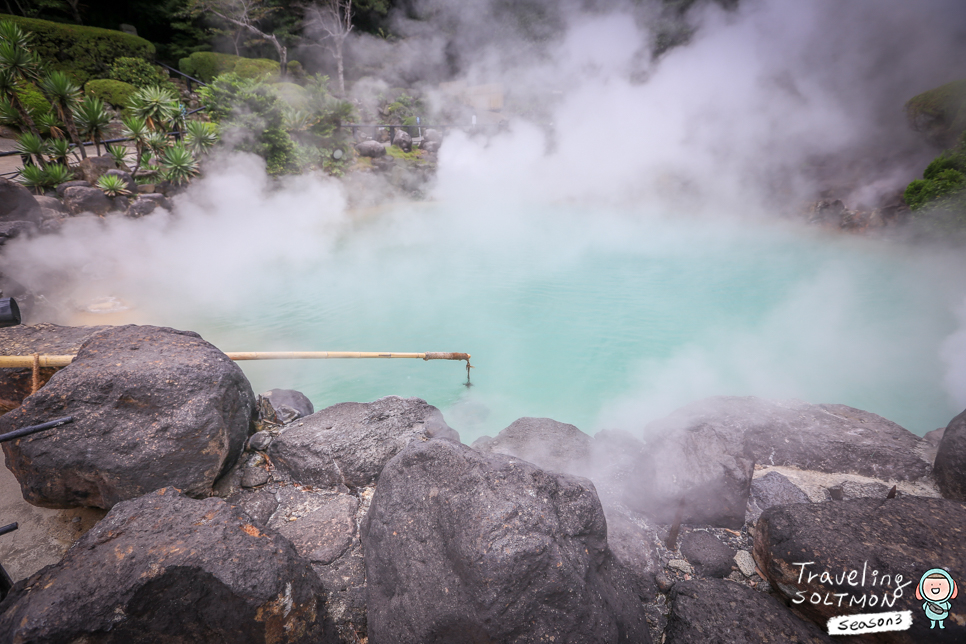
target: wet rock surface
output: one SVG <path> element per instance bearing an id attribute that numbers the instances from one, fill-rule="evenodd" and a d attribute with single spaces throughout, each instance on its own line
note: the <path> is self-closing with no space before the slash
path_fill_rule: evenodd
<path id="1" fill-rule="evenodd" d="M 208 496 L 216 479 L 235 462 L 247 439 L 254 409 L 254 396 L 244 374 L 230 359 L 195 333 L 157 327 L 131 325 L 110 328 L 90 337 L 81 347 L 73 363 L 57 372 L 38 392 L 26 398 L 20 407 L 0 417 L 0 431 L 4 432 L 70 415 L 75 421 L 60 428 L 4 443 L 7 467 L 18 477 L 26 501 L 46 507 L 88 506 L 108 509 L 116 503 L 167 486 L 177 486 L 191 496 Z"/>
<path id="2" fill-rule="evenodd" d="M 546 472 L 525 461 L 502 455 L 486 455 L 449 440 L 414 441 L 385 467 L 361 532 L 366 554 L 369 640 L 372 644 L 387 642 L 472 642 L 511 641 L 650 642 L 643 607 L 628 583 L 626 573 L 607 548 L 604 515 L 589 480 Z"/>
<path id="3" fill-rule="evenodd" d="M 332 626 L 325 621 L 324 596 L 317 576 L 288 541 L 218 499 L 192 500 L 169 488 L 117 505 L 71 549 L 60 563 L 46 568 L 18 584 L 0 607 L 0 631 L 18 643 L 94 641 L 107 643 L 176 642 L 263 643 L 314 643 L 335 641 Z"/>
<path id="4" fill-rule="evenodd" d="M 680 581 L 672 587 L 669 598 L 671 609 L 665 639 L 665 644 L 705 644 L 709 642 L 780 644 L 791 642 L 815 644 L 833 642 L 831 638 L 817 626 L 800 619 L 775 598 L 730 581 L 713 579 Z"/>
<path id="5" fill-rule="evenodd" d="M 878 634 L 870 641 L 895 643 L 932 642 L 960 642 L 966 638 L 966 611 L 956 599 L 944 629 L 931 629 L 915 594 L 920 578 L 928 569 L 943 567 L 957 580 L 966 579 L 966 503 L 943 499 L 906 497 L 887 500 L 866 498 L 847 501 L 780 506 L 765 510 L 756 526 L 754 552 L 755 559 L 776 593 L 803 615 L 822 625 L 832 616 L 889 611 L 913 611 L 912 629 Z"/>
<path id="6" fill-rule="evenodd" d="M 937 451 L 934 468 L 934 474 L 938 486 L 944 497 L 960 501 L 966 501 L 966 410 L 952 420 L 942 434 Z"/>
<path id="7" fill-rule="evenodd" d="M 724 544 L 711 533 L 699 530 L 690 532 L 682 538 L 680 549 L 699 575 L 707 577 L 723 578 L 732 572 L 736 550 Z"/>
<path id="8" fill-rule="evenodd" d="M 472 447 L 481 452 L 511 455 L 533 463 L 547 470 L 571 473 L 577 473 L 585 469 L 592 449 L 593 439 L 573 425 L 559 422 L 548 418 L 523 417 L 513 422 L 494 438 L 484 437 L 474 442 Z"/>
<path id="9" fill-rule="evenodd" d="M 329 407 L 299 420 L 283 429 L 272 442 L 268 453 L 274 465 L 276 477 L 319 487 L 349 489 L 373 485 L 387 462 L 411 441 L 440 437 L 459 441 L 459 435 L 447 426 L 439 410 L 419 399 L 391 396 L 369 403 L 343 403 Z"/>

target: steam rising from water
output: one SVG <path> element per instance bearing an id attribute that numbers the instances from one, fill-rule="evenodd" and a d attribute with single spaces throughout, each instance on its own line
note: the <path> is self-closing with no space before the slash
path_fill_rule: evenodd
<path id="1" fill-rule="evenodd" d="M 498 430 L 521 415 L 547 415 L 583 428 L 620 427 L 632 430 L 694 398 L 718 394 L 745 394 L 851 404 L 884 415 L 920 433 L 944 424 L 966 404 L 966 289 L 962 256 L 859 239 L 841 239 L 773 222 L 832 176 L 854 200 L 909 181 L 930 155 L 902 125 L 901 105 L 909 96 L 951 79 L 945 65 L 964 50 L 955 3 L 805 2 L 745 2 L 736 14 L 709 7 L 690 16 L 697 28 L 691 44 L 650 60 L 649 14 L 618 4 L 561 14 L 561 33 L 532 48 L 519 41 L 474 45 L 465 73 L 472 80 L 503 80 L 511 95 L 543 102 L 553 126 L 517 119 L 505 133 L 487 139 L 453 132 L 441 150 L 435 205 L 392 208 L 381 212 L 346 212 L 344 187 L 330 179 L 306 176 L 272 184 L 259 160 L 243 155 L 225 156 L 175 204 L 175 213 L 138 220 L 70 221 L 61 234 L 7 244 L 0 270 L 62 305 L 111 294 L 135 304 L 134 320 L 194 329 L 225 350 L 305 349 L 403 351 L 450 350 L 474 353 L 476 388 L 464 390 L 455 365 L 404 363 L 246 365 L 256 390 L 290 386 L 305 390 L 317 406 L 389 394 L 418 395 L 441 407 L 465 440 Z M 424 64 L 438 68 L 445 39 L 436 34 L 424 42 Z M 457 13 L 441 2 L 437 17 L 459 33 Z M 511 67 L 505 51 L 533 54 Z"/>

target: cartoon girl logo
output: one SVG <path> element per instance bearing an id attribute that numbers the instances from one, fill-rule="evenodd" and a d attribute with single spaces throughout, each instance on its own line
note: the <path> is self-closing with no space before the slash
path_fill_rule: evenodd
<path id="1" fill-rule="evenodd" d="M 958 587 L 948 572 L 939 568 L 933 568 L 924 573 L 920 580 L 916 593 L 916 599 L 924 600 L 923 607 L 927 617 L 931 622 L 931 629 L 936 627 L 937 622 L 941 629 L 945 628 L 943 621 L 948 618 L 951 607 L 950 600 L 956 598 L 958 594 Z"/>

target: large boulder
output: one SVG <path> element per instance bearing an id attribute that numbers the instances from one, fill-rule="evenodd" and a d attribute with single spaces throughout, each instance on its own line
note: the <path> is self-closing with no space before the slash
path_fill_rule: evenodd
<path id="1" fill-rule="evenodd" d="M 92 213 L 100 216 L 104 215 L 113 209 L 115 203 L 98 188 L 91 187 L 75 186 L 66 189 L 64 193 L 64 204 L 70 214 L 77 215 L 84 213 Z"/>
<path id="2" fill-rule="evenodd" d="M 755 398 L 717 397 L 695 402 L 644 428 L 649 447 L 642 455 L 638 471 L 637 497 L 627 501 L 669 522 L 680 512 L 686 523 L 708 523 L 733 528 L 743 524 L 754 465 L 783 466 L 829 473 L 850 473 L 887 481 L 917 481 L 927 478 L 931 471 L 928 443 L 902 427 L 874 414 L 842 405 L 814 405 L 796 401 L 779 402 Z"/>
<path id="3" fill-rule="evenodd" d="M 966 503 L 944 499 L 906 497 L 887 500 L 863 498 L 847 501 L 779 506 L 766 510 L 758 521 L 755 531 L 754 556 L 759 568 L 767 577 L 774 591 L 797 611 L 821 625 L 834 616 L 912 610 L 912 626 L 909 630 L 880 633 L 871 641 L 910 644 L 917 642 L 961 642 L 966 640 L 966 611 L 958 600 L 953 600 L 951 615 L 942 629 L 931 629 L 922 608 L 923 602 L 914 596 L 921 577 L 932 568 L 945 568 L 961 585 L 966 579 L 966 541 L 963 537 L 966 524 Z"/>
<path id="4" fill-rule="evenodd" d="M 408 153 L 412 151 L 413 143 L 411 135 L 401 128 L 397 128 L 393 138 L 392 145 L 399 148 L 404 152 Z"/>
<path id="5" fill-rule="evenodd" d="M 55 642 L 98 642 L 106 644 L 172 642 L 312 644 L 334 641 L 331 625 L 326 623 L 322 587 L 314 572 L 288 541 L 217 498 L 193 500 L 168 487 L 134 500 L 119 503 L 67 553 L 63 560 L 18 583 L 0 606 L 0 632 L 8 634 L 1 639 L 20 644 Z"/>
<path id="6" fill-rule="evenodd" d="M 29 235 L 38 232 L 38 225 L 31 221 L 0 221 L 0 248 L 7 242 L 22 235 Z"/>
<path id="7" fill-rule="evenodd" d="M 746 518 L 748 522 L 752 524 L 757 521 L 763 511 L 771 507 L 793 503 L 807 503 L 811 501 L 807 494 L 781 473 L 774 471 L 770 471 L 760 477 L 756 478 L 752 481 Z"/>
<path id="8" fill-rule="evenodd" d="M 966 501 L 966 410 L 953 419 L 942 434 L 935 460 L 934 469 L 934 475 L 938 486 L 944 497 L 961 501 Z"/>
<path id="9" fill-rule="evenodd" d="M 447 426 L 439 410 L 420 399 L 390 396 L 370 403 L 342 403 L 324 409 L 287 426 L 269 446 L 269 456 L 275 467 L 275 477 L 317 487 L 349 489 L 373 485 L 385 464 L 411 441 L 439 437 L 459 441 L 459 435 Z"/>
<path id="10" fill-rule="evenodd" d="M 511 455 L 533 463 L 545 469 L 568 473 L 581 473 L 587 466 L 593 443 L 593 439 L 573 425 L 563 423 L 547 418 L 524 417 L 517 420 L 504 429 L 494 438 L 484 437 L 474 442 L 472 447 L 483 452 Z"/>
<path id="11" fill-rule="evenodd" d="M 824 644 L 834 641 L 815 625 L 800 619 L 774 598 L 734 582 L 713 579 L 676 582 L 669 595 L 671 610 L 665 637 L 665 644 L 705 644 L 711 642 L 761 644 L 784 644 L 789 642 Z"/>
<path id="12" fill-rule="evenodd" d="M 386 149 L 384 145 L 374 140 L 368 140 L 356 144 L 356 149 L 359 155 L 363 157 L 378 158 L 386 155 Z"/>
<path id="13" fill-rule="evenodd" d="M 525 461 L 499 454 L 486 455 L 451 440 L 413 441 L 385 466 L 362 529 L 367 581 L 369 641 L 373 644 L 440 642 L 650 642 L 642 604 L 607 546 L 605 518 L 591 483 L 585 479 L 547 472 Z"/>
<path id="14" fill-rule="evenodd" d="M 42 220 L 42 212 L 41 207 L 29 190 L 19 183 L 0 177 L 0 222 L 15 221 L 27 221 L 38 223 Z"/>
<path id="15" fill-rule="evenodd" d="M 24 356 L 36 353 L 41 354 L 61 355 L 76 354 L 82 344 L 93 335 L 109 328 L 105 326 L 71 327 L 44 323 L 36 325 L 22 325 L 0 328 L 0 355 L 9 356 Z M 32 368 L 0 368 L 0 414 L 16 408 L 31 393 L 32 381 Z M 40 368 L 40 385 L 45 384 L 57 370 L 56 368 Z"/>
<path id="16" fill-rule="evenodd" d="M 723 543 L 715 535 L 703 530 L 696 530 L 687 533 L 681 540 L 680 550 L 697 574 L 703 577 L 723 578 L 731 573 L 736 554 L 736 550 Z"/>
<path id="17" fill-rule="evenodd" d="M 75 168 L 75 175 L 79 176 L 81 180 L 86 181 L 91 186 L 95 185 L 98 179 L 109 171 L 118 168 L 110 155 L 106 154 L 99 156 L 89 156 L 79 162 Z"/>
<path id="18" fill-rule="evenodd" d="M 42 209 L 55 212 L 55 213 L 66 214 L 67 212 L 66 208 L 61 200 L 54 197 L 44 196 L 36 196 L 35 199 Z"/>
<path id="19" fill-rule="evenodd" d="M 250 385 L 238 365 L 195 333 L 159 327 L 130 325 L 110 328 L 94 335 L 81 346 L 73 363 L 56 373 L 44 387 L 24 400 L 20 407 L 0 417 L 0 431 L 4 432 L 70 415 L 74 423 L 2 444 L 8 468 L 16 475 L 26 501 L 45 507 L 89 506 L 109 509 L 115 504 L 165 486 L 176 486 L 192 496 L 208 496 L 216 479 L 237 459 L 249 434 L 255 400 Z"/>

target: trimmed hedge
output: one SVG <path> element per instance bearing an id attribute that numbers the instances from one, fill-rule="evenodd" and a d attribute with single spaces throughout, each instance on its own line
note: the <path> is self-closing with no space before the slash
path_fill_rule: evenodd
<path id="1" fill-rule="evenodd" d="M 279 62 L 268 59 L 250 59 L 228 54 L 212 52 L 197 52 L 179 61 L 179 68 L 181 72 L 207 83 L 212 82 L 216 77 L 226 73 L 234 73 L 243 78 L 256 78 L 266 75 L 278 75 L 280 68 Z"/>
<path id="2" fill-rule="evenodd" d="M 130 97 L 137 89 L 134 85 L 122 81 L 106 79 L 97 79 L 89 81 L 85 84 L 85 95 L 92 96 L 98 98 L 118 109 L 124 109 L 128 106 Z"/>
<path id="3" fill-rule="evenodd" d="M 0 14 L 0 20 L 8 20 L 17 24 L 23 29 L 34 34 L 30 49 L 42 59 L 48 71 L 63 71 L 79 84 L 84 84 L 88 79 L 107 76 L 113 61 L 120 57 L 138 57 L 153 61 L 155 53 L 155 46 L 145 39 L 118 31 L 99 28 L 57 23 L 43 20 Z"/>

